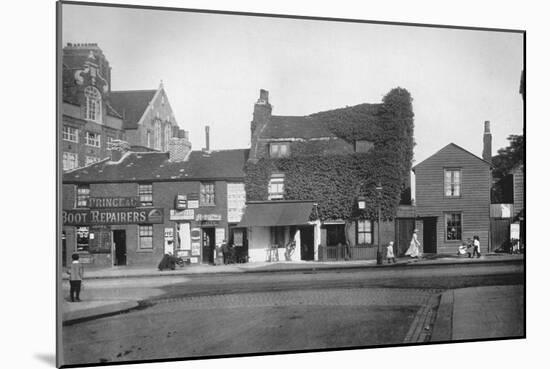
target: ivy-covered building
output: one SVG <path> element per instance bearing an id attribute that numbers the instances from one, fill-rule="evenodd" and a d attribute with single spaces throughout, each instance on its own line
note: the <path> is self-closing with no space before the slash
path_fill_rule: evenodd
<path id="1" fill-rule="evenodd" d="M 294 239 L 296 248 L 291 260 L 317 260 L 337 258 L 376 258 L 376 244 L 394 241 L 397 253 L 404 252 L 415 226 L 414 211 L 410 201 L 410 173 L 414 145 L 412 99 L 406 89 L 396 88 L 389 92 L 380 103 L 359 105 L 302 116 L 273 116 L 268 91 L 260 89 L 260 97 L 255 104 L 251 126 L 251 146 L 246 168 L 246 183 L 247 205 L 241 226 L 248 228 L 249 254 L 252 261 L 261 261 L 278 256 L 282 258 L 287 244 Z M 377 235 L 378 208 L 381 214 L 380 241 Z M 360 210 L 358 199 L 363 199 Z"/>

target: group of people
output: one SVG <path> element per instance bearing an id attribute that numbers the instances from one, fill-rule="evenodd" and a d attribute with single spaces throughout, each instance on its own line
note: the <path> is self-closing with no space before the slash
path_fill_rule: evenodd
<path id="1" fill-rule="evenodd" d="M 458 248 L 457 255 L 465 255 L 467 254 L 469 258 L 476 257 L 481 257 L 480 248 L 480 241 L 479 236 L 475 235 L 474 234 L 473 239 L 473 240 L 469 238 L 468 239 L 466 243 L 459 246 Z"/>
<path id="2" fill-rule="evenodd" d="M 405 255 L 409 256 L 412 258 L 418 258 L 420 255 L 420 242 L 418 241 L 417 234 L 418 230 L 414 229 L 411 241 L 410 242 L 409 247 L 405 253 Z M 386 247 L 386 259 L 388 263 L 395 263 L 394 246 L 394 242 L 390 241 Z"/>

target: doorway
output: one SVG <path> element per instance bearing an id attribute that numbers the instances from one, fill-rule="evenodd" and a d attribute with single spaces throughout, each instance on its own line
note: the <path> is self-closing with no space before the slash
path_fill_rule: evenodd
<path id="1" fill-rule="evenodd" d="M 427 218 L 423 218 L 423 253 L 437 253 L 437 217 L 429 217 Z"/>
<path id="2" fill-rule="evenodd" d="M 396 233 L 395 241 L 395 245 L 394 249 L 397 256 L 403 256 L 407 250 L 410 244 L 415 226 L 415 218 L 396 218 L 395 223 L 395 235 Z"/>
<path id="3" fill-rule="evenodd" d="M 202 228 L 202 263 L 214 264 L 215 237 L 215 228 L 211 227 L 206 228 Z"/>
<path id="4" fill-rule="evenodd" d="M 113 230 L 114 255 L 114 265 L 119 266 L 126 265 L 127 261 L 126 240 L 126 235 L 125 230 Z"/>
<path id="5" fill-rule="evenodd" d="M 314 241 L 314 226 L 303 226 L 299 228 L 300 232 L 300 236 L 301 250 L 300 249 L 301 256 L 301 260 L 309 261 L 314 260 L 314 252 L 315 248 Z"/>

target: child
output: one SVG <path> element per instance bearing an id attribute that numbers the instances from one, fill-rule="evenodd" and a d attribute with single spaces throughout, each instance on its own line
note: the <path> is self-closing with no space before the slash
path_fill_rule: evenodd
<path id="1" fill-rule="evenodd" d="M 72 263 L 70 269 L 66 272 L 69 274 L 70 284 L 70 294 L 71 302 L 75 302 L 75 294 L 76 296 L 76 301 L 79 302 L 81 301 L 79 297 L 80 293 L 82 280 L 83 276 L 83 269 L 82 264 L 79 263 L 79 255 L 75 253 L 72 256 Z"/>
<path id="2" fill-rule="evenodd" d="M 477 256 L 479 258 L 481 257 L 480 250 L 480 243 L 479 236 L 475 235 L 473 239 L 473 257 Z"/>
<path id="3" fill-rule="evenodd" d="M 395 259 L 394 255 L 393 246 L 394 242 L 392 241 L 390 241 L 387 247 L 387 252 L 386 257 L 389 264 L 392 260 L 394 264 L 396 262 Z"/>

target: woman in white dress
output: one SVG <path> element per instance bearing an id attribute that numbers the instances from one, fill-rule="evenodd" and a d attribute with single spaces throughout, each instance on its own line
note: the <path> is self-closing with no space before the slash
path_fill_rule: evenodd
<path id="1" fill-rule="evenodd" d="M 420 254 L 419 249 L 420 243 L 417 238 L 417 229 L 414 229 L 412 238 L 408 249 L 404 255 L 408 255 L 412 258 L 418 258 Z"/>

